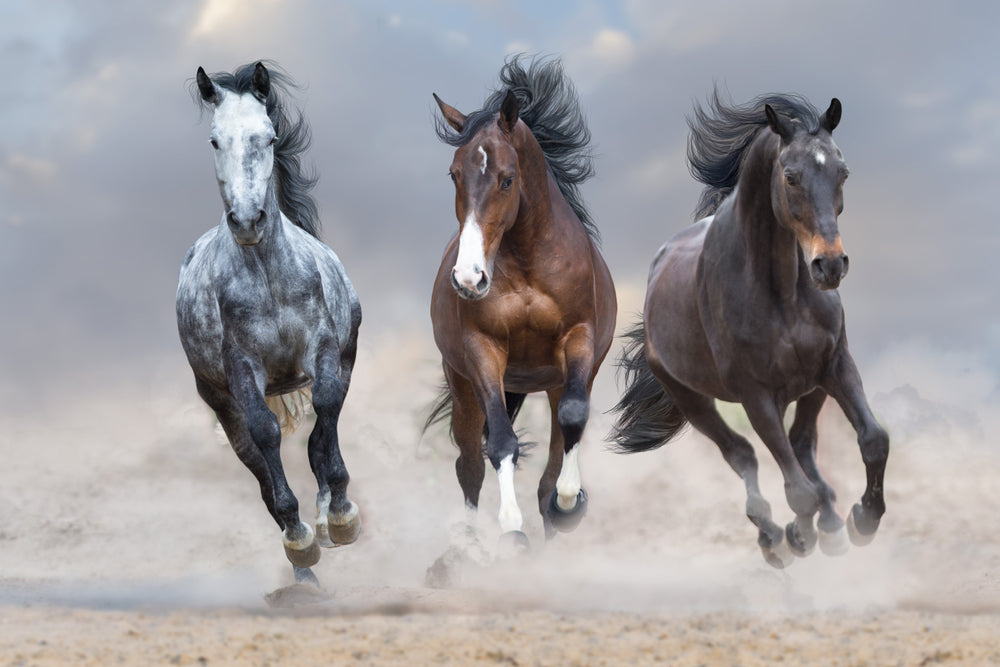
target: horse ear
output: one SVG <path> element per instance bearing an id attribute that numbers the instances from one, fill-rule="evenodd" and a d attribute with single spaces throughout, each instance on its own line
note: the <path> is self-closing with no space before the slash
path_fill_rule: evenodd
<path id="1" fill-rule="evenodd" d="M 260 62 L 256 62 L 252 80 L 252 91 L 255 97 L 263 103 L 266 102 L 270 88 L 270 77 L 266 67 Z"/>
<path id="2" fill-rule="evenodd" d="M 838 125 L 841 119 L 842 111 L 842 105 L 838 98 L 833 98 L 829 108 L 825 113 L 821 121 L 821 127 L 831 133 Z"/>
<path id="3" fill-rule="evenodd" d="M 432 94 L 445 120 L 455 131 L 461 133 L 465 126 L 467 117 L 459 111 L 444 102 L 435 93 Z"/>
<path id="4" fill-rule="evenodd" d="M 199 67 L 196 74 L 196 80 L 201 97 L 203 101 L 209 104 L 216 105 L 221 101 L 221 96 L 218 89 L 206 73 L 202 67 Z"/>
<path id="5" fill-rule="evenodd" d="M 510 134 L 513 130 L 518 120 L 518 116 L 519 110 L 516 96 L 512 90 L 508 89 L 500 109 L 500 116 L 498 120 L 498 124 L 504 132 Z"/>
<path id="6" fill-rule="evenodd" d="M 794 129 L 789 121 L 778 114 L 769 104 L 765 104 L 765 113 L 770 129 L 781 137 L 783 142 L 788 143 L 791 139 L 794 133 Z"/>

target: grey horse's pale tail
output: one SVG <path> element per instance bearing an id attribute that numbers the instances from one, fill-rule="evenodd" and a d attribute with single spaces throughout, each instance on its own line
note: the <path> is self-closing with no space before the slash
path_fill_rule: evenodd
<path id="1" fill-rule="evenodd" d="M 278 419 L 282 434 L 286 435 L 294 432 L 301 424 L 309 409 L 311 402 L 311 391 L 307 389 L 300 389 L 286 394 L 266 397 L 266 404 Z"/>
<path id="2" fill-rule="evenodd" d="M 647 451 L 658 448 L 672 439 L 684 429 L 687 421 L 679 409 L 668 396 L 650 368 L 645 355 L 645 334 L 644 325 L 641 321 L 622 336 L 627 340 L 617 366 L 625 372 L 626 390 L 613 411 L 620 413 L 609 437 L 614 443 L 613 447 L 621 453 L 631 453 Z"/>

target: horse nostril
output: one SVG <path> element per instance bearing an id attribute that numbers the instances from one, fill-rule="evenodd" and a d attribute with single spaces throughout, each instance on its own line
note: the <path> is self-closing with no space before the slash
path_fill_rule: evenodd
<path id="1" fill-rule="evenodd" d="M 841 257 L 843 264 L 841 273 L 841 277 L 845 277 L 848 272 L 849 268 L 849 257 L 845 254 Z"/>
<path id="2" fill-rule="evenodd" d="M 488 277 L 485 272 L 481 272 L 481 277 L 479 281 L 476 286 L 476 290 L 481 294 L 485 292 L 490 286 L 490 281 Z"/>

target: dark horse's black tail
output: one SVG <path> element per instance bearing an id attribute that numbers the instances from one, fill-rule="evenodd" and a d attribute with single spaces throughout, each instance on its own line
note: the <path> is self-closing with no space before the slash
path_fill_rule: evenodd
<path id="1" fill-rule="evenodd" d="M 626 342 L 618 363 L 619 369 L 625 372 L 626 390 L 612 411 L 620 413 L 610 437 L 614 442 L 614 448 L 621 453 L 634 453 L 652 450 L 665 444 L 681 432 L 688 422 L 652 373 L 645 356 L 645 329 L 641 321 L 623 335 Z"/>
<path id="2" fill-rule="evenodd" d="M 453 403 L 452 395 L 447 384 L 445 382 L 440 394 L 432 406 L 431 411 L 424 425 L 423 429 L 424 433 L 433 425 L 447 420 L 449 424 L 449 432 L 452 438 L 454 437 L 451 427 L 451 419 Z M 526 395 L 517 393 L 505 392 L 505 400 L 508 417 L 513 424 L 523 405 Z M 484 424 L 483 431 L 483 443 L 488 439 L 488 425 Z M 521 443 L 522 447 L 529 443 Z"/>

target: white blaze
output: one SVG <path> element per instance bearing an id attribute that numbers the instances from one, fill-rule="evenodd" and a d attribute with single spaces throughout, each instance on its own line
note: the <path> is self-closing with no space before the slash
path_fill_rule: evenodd
<path id="1" fill-rule="evenodd" d="M 479 153 L 483 156 L 483 160 L 481 168 L 481 172 L 484 176 L 487 170 L 487 165 L 488 157 L 486 152 L 482 146 L 479 146 L 478 149 Z"/>
<path id="2" fill-rule="evenodd" d="M 516 501 L 514 485 L 514 472 L 513 455 L 508 455 L 501 462 L 497 471 L 500 496 L 499 523 L 502 532 L 519 531 L 522 525 L 522 516 Z"/>
<path id="3" fill-rule="evenodd" d="M 474 214 L 470 214 L 464 224 L 459 239 L 457 259 L 454 268 L 454 277 L 459 284 L 468 289 L 475 289 L 481 280 L 486 265 L 483 234 Z"/>
<path id="4" fill-rule="evenodd" d="M 821 166 L 825 164 L 826 160 L 826 156 L 823 151 L 817 150 L 814 154 L 814 158 L 817 164 Z"/>
<path id="5" fill-rule="evenodd" d="M 581 489 L 581 483 L 579 465 L 579 444 L 572 447 L 564 456 L 560 473 L 556 483 L 557 504 L 563 511 L 570 511 L 576 506 L 578 495 Z"/>

